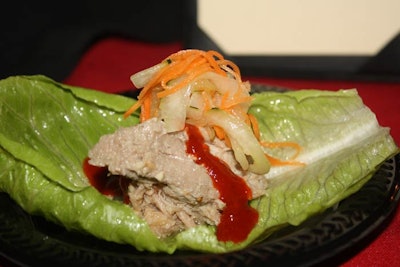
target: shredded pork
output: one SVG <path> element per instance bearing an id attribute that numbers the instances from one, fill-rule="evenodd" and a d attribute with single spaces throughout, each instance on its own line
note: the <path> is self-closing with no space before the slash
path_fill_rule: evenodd
<path id="1" fill-rule="evenodd" d="M 185 131 L 166 133 L 163 122 L 154 118 L 135 126 L 119 129 L 115 133 L 103 136 L 89 153 L 90 164 L 101 167 L 107 167 L 110 173 L 114 175 L 120 175 L 132 179 L 129 189 L 129 197 L 133 210 L 140 216 L 145 219 L 153 231 L 160 237 L 165 237 L 173 233 L 201 224 L 217 225 L 220 220 L 220 214 L 225 205 L 219 198 L 219 193 L 214 187 L 212 181 L 204 167 L 195 163 L 191 155 L 186 153 L 186 144 L 187 136 Z M 263 176 L 244 172 L 240 170 L 231 150 L 222 142 L 216 139 L 211 140 L 207 133 L 203 132 L 212 153 L 227 163 L 235 173 L 243 177 L 252 191 L 252 197 L 256 198 L 264 194 L 268 182 Z"/>

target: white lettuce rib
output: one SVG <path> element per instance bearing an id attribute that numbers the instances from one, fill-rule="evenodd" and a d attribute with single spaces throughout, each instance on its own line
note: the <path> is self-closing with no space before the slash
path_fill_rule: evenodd
<path id="1" fill-rule="evenodd" d="M 367 107 L 363 107 L 352 114 L 351 118 L 347 118 L 346 127 L 340 126 L 338 125 L 334 131 L 328 131 L 321 129 L 321 134 L 325 134 L 324 139 L 327 139 L 323 146 L 318 145 L 310 146 L 299 155 L 295 160 L 304 163 L 307 165 L 331 156 L 347 148 L 358 146 L 356 145 L 366 144 L 371 137 L 382 134 L 382 129 L 389 130 L 380 126 L 379 125 L 374 114 Z M 280 166 L 276 167 L 272 167 L 269 172 L 264 176 L 268 179 L 272 179 L 293 170 L 297 168 L 304 168 L 301 166 Z M 321 125 L 316 126 L 321 128 L 325 126 L 321 124 Z"/>

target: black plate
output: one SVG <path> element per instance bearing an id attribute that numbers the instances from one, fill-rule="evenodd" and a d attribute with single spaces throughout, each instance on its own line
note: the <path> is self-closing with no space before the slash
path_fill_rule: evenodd
<path id="1" fill-rule="evenodd" d="M 400 154 L 383 163 L 373 177 L 356 193 L 347 198 L 331 209 L 310 218 L 298 227 L 287 227 L 277 232 L 264 241 L 237 252 L 222 254 L 207 254 L 192 252 L 178 252 L 172 255 L 150 253 L 137 251 L 131 246 L 116 244 L 97 239 L 91 236 L 75 232 L 71 232 L 40 217 L 30 215 L 25 212 L 5 193 L 0 193 L 0 254 L 13 262 L 23 266 L 108 266 L 192 266 L 311 266 L 322 263 L 326 266 L 332 266 L 353 255 L 381 231 L 391 219 L 400 197 Z"/>

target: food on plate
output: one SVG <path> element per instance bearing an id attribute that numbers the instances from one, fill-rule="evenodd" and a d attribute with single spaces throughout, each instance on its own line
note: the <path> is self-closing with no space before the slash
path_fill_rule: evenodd
<path id="1" fill-rule="evenodd" d="M 171 55 L 160 63 L 130 77 L 140 92 L 137 100 L 125 97 L 62 84 L 42 76 L 16 76 L 0 81 L 0 168 L 0 190 L 8 194 L 27 212 L 42 216 L 69 229 L 89 233 L 99 238 L 123 244 L 129 244 L 140 250 L 172 253 L 177 250 L 193 250 L 217 253 L 237 250 L 265 239 L 274 231 L 286 225 L 298 225 L 312 215 L 325 210 L 355 192 L 364 185 L 383 162 L 397 153 L 398 149 L 390 135 L 389 129 L 379 125 L 373 112 L 365 106 L 355 89 L 333 91 L 305 90 L 279 92 L 271 91 L 252 93 L 250 84 L 242 80 L 238 66 L 214 51 L 184 50 Z"/>

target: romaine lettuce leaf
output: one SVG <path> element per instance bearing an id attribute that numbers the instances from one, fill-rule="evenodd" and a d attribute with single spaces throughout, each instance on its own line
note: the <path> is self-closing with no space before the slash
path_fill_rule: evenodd
<path id="1" fill-rule="evenodd" d="M 121 113 L 131 105 L 133 100 L 117 96 L 111 97 L 101 92 L 62 85 L 42 76 L 34 77 L 13 77 L 1 81 L 0 92 L 1 113 L 0 134 L 1 146 L 18 159 L 34 166 L 51 180 L 58 183 L 70 190 L 77 191 L 89 186 L 82 170 L 82 163 L 88 150 L 96 142 L 101 134 L 114 131 L 118 126 L 136 124 L 138 119 L 133 116 L 127 120 L 122 119 Z"/>
<path id="2" fill-rule="evenodd" d="M 238 244 L 217 242 L 214 227 L 204 226 L 196 227 L 164 240 L 158 239 L 150 230 L 145 222 L 136 216 L 128 206 L 103 196 L 89 185 L 82 171 L 82 163 L 88 151 L 103 134 L 114 132 L 117 128 L 138 123 L 137 113 L 126 119 L 122 119 L 123 112 L 131 106 L 134 100 L 120 96 L 61 84 L 42 76 L 18 76 L 0 81 L 0 191 L 6 192 L 29 213 L 41 215 L 54 222 L 64 225 L 67 229 L 84 231 L 103 239 L 133 245 L 139 250 L 173 253 L 177 249 L 191 249 L 216 253 L 236 250 L 265 238 L 278 227 L 288 224 L 298 225 L 308 217 L 329 207 L 358 190 L 371 176 L 379 165 L 386 159 L 399 151 L 389 133 L 389 129 L 379 126 L 374 115 L 362 102 L 356 90 L 343 90 L 335 92 L 313 90 L 291 91 L 283 93 L 269 92 L 257 94 L 250 111 L 259 119 L 262 138 L 268 141 L 291 141 L 299 143 L 303 149 L 298 158 L 307 165 L 299 167 L 273 167 L 268 175 L 270 185 L 264 197 L 252 201 L 251 205 L 257 208 L 261 218 L 246 241 Z M 270 151 L 277 156 L 285 155 L 280 151 Z"/>

